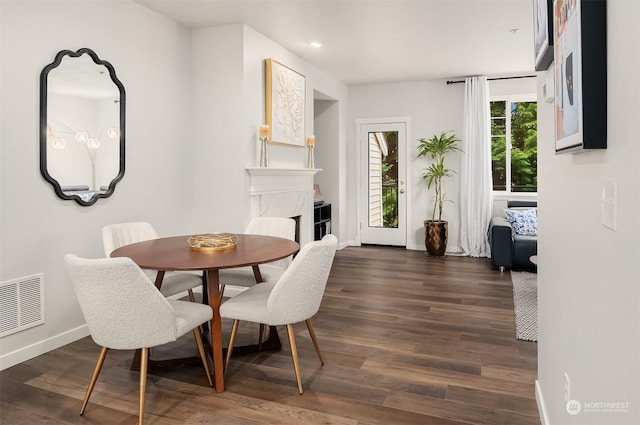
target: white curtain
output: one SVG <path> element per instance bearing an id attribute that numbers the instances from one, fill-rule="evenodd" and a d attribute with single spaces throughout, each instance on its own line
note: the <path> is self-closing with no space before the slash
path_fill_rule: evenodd
<path id="1" fill-rule="evenodd" d="M 492 186 L 489 90 L 488 80 L 484 75 L 465 78 L 465 94 L 463 140 L 462 146 L 463 150 L 461 172 L 461 247 L 465 254 L 474 257 L 490 257 L 490 252 L 487 234 L 489 224 L 492 214 Z"/>

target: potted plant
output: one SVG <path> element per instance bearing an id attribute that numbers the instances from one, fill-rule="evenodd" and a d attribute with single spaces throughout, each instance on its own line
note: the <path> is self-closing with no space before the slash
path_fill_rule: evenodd
<path id="1" fill-rule="evenodd" d="M 451 131 L 443 132 L 439 136 L 435 135 L 428 139 L 424 138 L 418 140 L 418 157 L 429 157 L 433 160 L 430 166 L 423 171 L 422 177 L 426 180 L 428 189 L 433 185 L 435 190 L 434 205 L 432 219 L 424 221 L 425 233 L 425 243 L 428 254 L 436 256 L 443 256 L 447 245 L 448 225 L 447 221 L 442 220 L 442 213 L 446 195 L 442 190 L 442 178 L 449 177 L 456 171 L 444 167 L 444 162 L 446 155 L 451 152 L 461 151 L 457 144 L 460 140 Z M 436 210 L 438 215 L 436 220 Z"/>

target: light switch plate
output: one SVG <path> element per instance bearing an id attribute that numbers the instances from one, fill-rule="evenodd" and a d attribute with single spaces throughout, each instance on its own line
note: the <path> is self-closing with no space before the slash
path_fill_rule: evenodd
<path id="1" fill-rule="evenodd" d="M 604 180 L 602 188 L 602 225 L 615 231 L 617 230 L 617 206 L 618 202 L 617 195 L 617 180 Z"/>

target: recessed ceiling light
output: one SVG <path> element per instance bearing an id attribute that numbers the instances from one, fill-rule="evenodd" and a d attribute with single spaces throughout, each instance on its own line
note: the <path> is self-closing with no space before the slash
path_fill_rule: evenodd
<path id="1" fill-rule="evenodd" d="M 310 41 L 309 44 L 312 47 L 317 48 L 321 48 L 322 46 L 322 42 L 320 41 Z"/>

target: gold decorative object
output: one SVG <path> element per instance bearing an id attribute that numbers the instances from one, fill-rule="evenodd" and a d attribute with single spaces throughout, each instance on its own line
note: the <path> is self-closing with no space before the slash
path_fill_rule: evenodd
<path id="1" fill-rule="evenodd" d="M 238 240 L 237 235 L 230 233 L 207 233 L 203 234 L 198 234 L 192 235 L 188 238 L 188 242 L 192 250 L 207 251 L 214 251 L 235 248 Z"/>
<path id="2" fill-rule="evenodd" d="M 314 157 L 314 145 L 310 145 L 306 147 L 308 151 L 307 154 L 307 160 L 306 167 L 310 169 L 314 169 L 315 168 Z"/>
<path id="3" fill-rule="evenodd" d="M 314 157 L 315 136 L 313 135 L 312 135 L 307 137 L 307 160 L 306 167 L 311 169 L 315 168 Z"/>
<path id="4" fill-rule="evenodd" d="M 261 125 L 259 128 L 259 139 L 261 143 L 260 148 L 260 158 L 259 167 L 269 167 L 267 144 L 269 140 L 270 128 L 268 125 Z"/>

